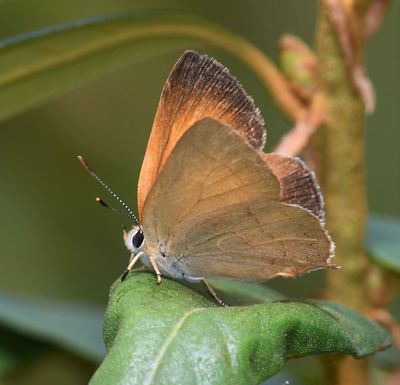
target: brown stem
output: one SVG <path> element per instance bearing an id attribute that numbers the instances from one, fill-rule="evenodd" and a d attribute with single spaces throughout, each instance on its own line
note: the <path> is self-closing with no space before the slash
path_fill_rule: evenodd
<path id="1" fill-rule="evenodd" d="M 392 376 L 388 379 L 387 384 L 388 385 L 398 385 L 400 382 L 400 370 L 399 370 L 392 374 Z"/>
<path id="2" fill-rule="evenodd" d="M 318 167 L 320 174 L 320 180 L 326 203 L 327 225 L 336 243 L 336 263 L 342 266 L 341 270 L 327 272 L 327 295 L 331 299 L 362 311 L 366 310 L 366 298 L 368 298 L 368 286 L 365 278 L 368 266 L 368 260 L 363 250 L 366 210 L 364 156 L 364 107 L 359 93 L 354 89 L 348 70 L 347 59 L 332 21 L 327 1 L 321 1 L 320 13 L 317 26 L 316 39 L 317 54 L 320 65 L 320 86 L 325 95 L 325 103 L 327 115 L 325 123 L 318 132 L 315 141 L 318 154 Z M 369 381 L 368 368 L 368 360 L 358 361 L 345 357 L 336 368 L 336 385 L 367 385 Z M 357 47 L 362 47 L 361 42 L 357 42 Z"/>
<path id="3" fill-rule="evenodd" d="M 324 120 L 325 115 L 323 107 L 323 95 L 317 91 L 314 97 L 309 110 L 305 111 L 301 115 L 296 121 L 294 127 L 286 134 L 282 138 L 273 151 L 290 156 L 294 156 L 300 154 L 308 145 L 312 136 Z"/>
<path id="4" fill-rule="evenodd" d="M 374 310 L 369 313 L 370 317 L 379 322 L 385 325 L 387 328 L 391 333 L 393 337 L 394 342 L 399 349 L 400 347 L 400 327 L 395 320 L 387 310 L 383 309 L 378 309 Z"/>
<path id="5" fill-rule="evenodd" d="M 372 265 L 369 270 L 368 279 L 370 293 L 368 297 L 371 310 L 372 309 L 384 309 L 388 306 L 400 289 L 400 281 L 398 275 L 377 265 Z"/>
<path id="6" fill-rule="evenodd" d="M 367 113 L 372 113 L 375 108 L 375 94 L 373 86 L 367 75 L 361 62 L 362 57 L 360 53 L 364 38 L 364 32 L 361 33 L 355 29 L 360 25 L 359 20 L 355 20 L 357 16 L 352 10 L 355 4 L 348 5 L 342 0 L 326 0 L 326 8 L 332 23 L 333 28 L 335 29 L 338 41 L 343 52 L 343 56 L 345 60 L 353 86 L 359 92 L 364 104 Z M 362 42 L 358 38 L 362 36 Z M 346 4 L 348 9 L 346 11 Z M 363 23 L 361 23 L 363 29 Z"/>
<path id="7" fill-rule="evenodd" d="M 310 119 L 308 115 L 296 121 L 294 127 L 287 133 L 283 136 L 278 144 L 274 149 L 273 152 L 290 156 L 295 156 L 301 153 L 308 143 L 311 137 L 315 132 L 319 125 L 321 121 L 320 120 Z"/>
<path id="8" fill-rule="evenodd" d="M 373 0 L 367 11 L 365 19 L 364 36 L 365 39 L 368 39 L 378 30 L 382 23 L 385 15 L 389 7 L 390 0 Z"/>

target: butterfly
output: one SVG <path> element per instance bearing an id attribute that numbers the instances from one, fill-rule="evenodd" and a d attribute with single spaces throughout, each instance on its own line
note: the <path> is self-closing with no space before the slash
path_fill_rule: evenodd
<path id="1" fill-rule="evenodd" d="M 225 67 L 212 58 L 187 50 L 175 64 L 163 89 L 141 169 L 138 186 L 138 206 L 139 220 L 122 200 L 96 175 L 83 158 L 79 157 L 85 168 L 117 198 L 136 223 L 131 230 L 124 229 L 125 245 L 131 253 L 131 259 L 122 277 L 123 281 L 139 259 L 148 268 L 156 274 L 158 284 L 163 276 L 190 282 L 203 282 L 216 300 L 223 305 L 206 278 L 217 277 L 251 281 L 264 281 L 277 276 L 294 277 L 316 269 L 338 267 L 332 263 L 334 244 L 324 226 L 323 198 L 313 172 L 298 158 L 263 152 L 266 141 L 266 130 L 259 110 L 240 84 Z"/>

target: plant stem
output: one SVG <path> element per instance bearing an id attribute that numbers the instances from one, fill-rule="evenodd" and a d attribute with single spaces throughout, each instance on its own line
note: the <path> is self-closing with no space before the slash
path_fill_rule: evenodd
<path id="1" fill-rule="evenodd" d="M 337 246 L 335 262 L 342 266 L 342 270 L 327 272 L 327 295 L 330 299 L 362 311 L 366 310 L 368 294 L 367 277 L 368 260 L 364 251 L 364 232 L 366 217 L 366 209 L 364 157 L 364 106 L 358 92 L 353 86 L 344 54 L 329 15 L 326 3 L 322 0 L 316 35 L 316 46 L 320 67 L 320 83 L 325 96 L 327 114 L 325 124 L 321 127 L 315 140 L 317 150 L 319 175 L 326 204 L 327 226 Z M 368 385 L 368 360 L 358 361 L 346 358 L 342 360 L 336 369 L 335 383 L 339 385 Z M 362 42 L 358 40 L 356 47 L 362 46 Z M 361 37 L 362 33 L 356 33 L 354 37 Z"/>

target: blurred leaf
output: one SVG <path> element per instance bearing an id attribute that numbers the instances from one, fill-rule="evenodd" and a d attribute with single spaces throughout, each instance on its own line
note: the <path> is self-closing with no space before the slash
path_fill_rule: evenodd
<path id="1" fill-rule="evenodd" d="M 55 384 L 60 385 L 83 385 L 87 384 L 94 369 L 92 364 L 78 357 L 64 351 L 53 349 L 38 357 L 21 365 L 12 373 L 0 379 L 1 385 L 51 385 Z"/>
<path id="2" fill-rule="evenodd" d="M 277 373 L 288 358 L 321 353 L 335 352 L 352 355 L 358 358 L 371 354 L 388 346 L 390 342 L 389 336 L 383 328 L 352 311 L 336 304 L 324 302 L 302 302 L 286 301 L 242 307 L 222 308 L 195 292 L 174 281 L 165 279 L 160 287 L 155 284 L 155 278 L 151 273 L 133 272 L 124 283 L 116 282 L 112 289 L 104 326 L 105 338 L 108 354 L 90 382 L 91 385 L 174 384 L 236 384 L 257 384 Z"/>
<path id="3" fill-rule="evenodd" d="M 389 269 L 400 273 L 400 220 L 394 217 L 373 215 L 369 217 L 367 225 L 367 249 L 374 260 L 378 263 Z"/>
<path id="4" fill-rule="evenodd" d="M 51 27 L 0 41 L 0 121 L 43 103 L 103 74 L 154 55 L 201 41 L 210 43 L 229 51 L 247 64 L 260 77 L 271 65 L 262 52 L 242 37 L 220 26 L 189 14 L 166 12 L 142 12 L 140 13 L 118 14 L 89 18 Z"/>
<path id="5" fill-rule="evenodd" d="M 49 350 L 49 346 L 44 343 L 11 331 L 7 328 L 0 328 L 0 377 L 14 370 L 20 365 L 25 362 L 40 355 Z"/>
<path id="6" fill-rule="evenodd" d="M 90 305 L 85 305 L 76 303 L 42 299 L 31 296 L 23 296 L 7 294 L 0 294 L 0 323 L 10 329 L 18 332 L 24 335 L 34 337 L 45 342 L 55 344 L 90 360 L 98 361 L 104 357 L 104 349 L 102 339 L 102 320 L 104 309 Z"/>
<path id="7" fill-rule="evenodd" d="M 209 279 L 210 282 L 221 298 L 223 298 L 224 302 L 231 306 L 248 305 L 270 302 L 277 300 L 281 300 L 285 298 L 285 296 L 274 290 L 262 284 L 246 282 L 241 282 L 236 280 L 224 279 Z"/>

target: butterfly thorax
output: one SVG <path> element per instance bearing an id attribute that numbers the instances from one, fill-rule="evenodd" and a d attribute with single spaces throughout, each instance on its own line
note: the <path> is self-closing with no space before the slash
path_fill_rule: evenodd
<path id="1" fill-rule="evenodd" d="M 140 258 L 141 261 L 148 269 L 153 270 L 152 266 L 150 262 L 150 255 L 153 257 L 156 264 L 162 275 L 163 276 L 171 278 L 180 280 L 184 278 L 188 273 L 185 266 L 185 258 L 174 256 L 169 255 L 157 247 L 152 247 L 149 245 L 145 244 L 143 250 L 143 254 Z"/>

